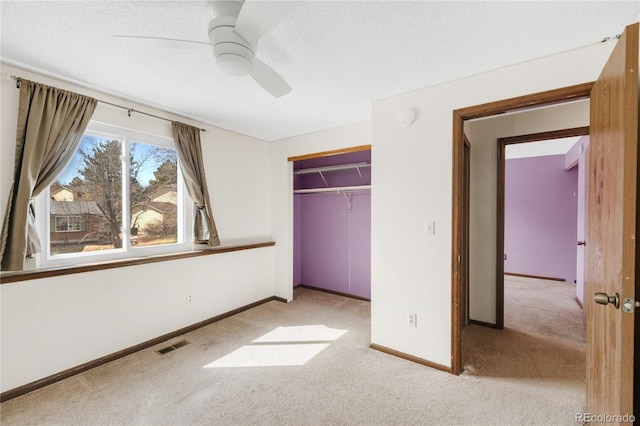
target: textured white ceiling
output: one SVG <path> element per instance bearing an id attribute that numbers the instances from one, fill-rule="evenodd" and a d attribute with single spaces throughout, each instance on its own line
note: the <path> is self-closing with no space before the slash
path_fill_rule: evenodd
<path id="1" fill-rule="evenodd" d="M 261 40 L 257 56 L 277 70 L 294 89 L 283 98 L 273 98 L 248 77 L 232 77 L 215 72 L 210 48 L 177 50 L 143 48 L 124 43 L 112 36 L 119 34 L 187 39 L 207 42 L 208 5 L 206 1 L 2 1 L 0 5 L 1 35 L 0 58 L 4 63 L 77 82 L 82 85 L 207 123 L 266 140 L 274 140 L 370 119 L 371 101 L 591 44 L 619 33 L 639 15 L 639 1 L 455 1 L 299 1 L 293 10 L 274 30 Z"/>

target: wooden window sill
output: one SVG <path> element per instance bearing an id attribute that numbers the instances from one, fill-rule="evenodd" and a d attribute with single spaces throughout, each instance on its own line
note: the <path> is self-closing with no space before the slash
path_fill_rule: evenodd
<path id="1" fill-rule="evenodd" d="M 275 241 L 254 239 L 252 240 L 240 240 L 223 244 L 217 247 L 199 249 L 190 251 L 125 259 L 57 268 L 46 268 L 26 271 L 4 272 L 0 273 L 0 284 L 5 284 L 29 280 L 74 274 L 116 268 L 182 259 L 203 256 L 274 246 Z"/>

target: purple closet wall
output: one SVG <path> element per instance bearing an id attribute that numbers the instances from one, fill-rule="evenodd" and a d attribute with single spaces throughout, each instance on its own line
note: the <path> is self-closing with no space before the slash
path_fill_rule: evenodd
<path id="1" fill-rule="evenodd" d="M 576 279 L 577 203 L 578 176 L 576 167 L 565 172 L 564 155 L 554 155 L 506 160 L 505 177 L 505 251 L 507 258 L 504 263 L 506 273 L 515 273 L 563 279 L 572 283 Z"/>
<path id="2" fill-rule="evenodd" d="M 344 194 L 330 193 L 298 194 L 294 195 L 294 285 L 301 284 L 358 296 L 370 299 L 371 243 L 371 208 L 369 192 L 351 193 L 351 212 Z M 294 169 L 308 168 L 364 162 L 370 162 L 370 151 L 301 161 L 294 164 Z M 370 168 L 361 168 L 362 179 L 355 170 L 324 173 L 330 187 L 370 184 Z M 294 189 L 327 187 L 318 173 L 294 176 Z"/>
<path id="3" fill-rule="evenodd" d="M 302 196 L 294 196 L 294 243 L 293 264 L 294 262 L 293 281 L 294 285 L 300 284 L 302 283 L 301 266 L 301 254 L 302 232 L 301 207 Z"/>

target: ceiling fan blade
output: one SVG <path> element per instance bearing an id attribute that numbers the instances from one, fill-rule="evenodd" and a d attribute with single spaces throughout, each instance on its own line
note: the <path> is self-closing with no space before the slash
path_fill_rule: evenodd
<path id="1" fill-rule="evenodd" d="M 277 1 L 245 0 L 239 13 L 236 23 L 236 31 L 244 38 L 251 43 L 256 41 L 268 32 L 279 23 L 290 10 L 295 7 L 295 2 L 291 1 Z"/>
<path id="2" fill-rule="evenodd" d="M 120 35 L 114 35 L 114 38 L 121 40 L 127 43 L 141 47 L 148 48 L 192 49 L 202 49 L 202 47 L 208 47 L 212 46 L 208 43 L 189 40 L 174 39 L 157 37 L 134 36 Z"/>
<path id="3" fill-rule="evenodd" d="M 289 93 L 292 89 L 290 85 L 285 81 L 283 77 L 278 74 L 275 70 L 265 63 L 256 58 L 253 59 L 253 65 L 250 74 L 256 82 L 275 97 L 280 97 Z"/>

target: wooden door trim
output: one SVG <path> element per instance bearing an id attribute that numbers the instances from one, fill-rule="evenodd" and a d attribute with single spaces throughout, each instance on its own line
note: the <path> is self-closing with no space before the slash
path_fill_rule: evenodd
<path id="1" fill-rule="evenodd" d="M 452 149 L 452 238 L 451 268 L 452 274 L 451 297 L 451 370 L 453 374 L 459 375 L 462 371 L 461 345 L 462 333 L 462 325 L 460 320 L 461 286 L 460 261 L 463 254 L 461 250 L 463 246 L 461 239 L 462 235 L 463 217 L 462 205 L 463 189 L 464 121 L 470 119 L 478 118 L 537 107 L 556 104 L 570 101 L 589 98 L 594 82 L 590 82 L 581 84 L 497 101 L 453 110 Z"/>
<path id="2" fill-rule="evenodd" d="M 495 279 L 496 283 L 495 319 L 496 329 L 504 329 L 504 221 L 505 215 L 504 211 L 505 207 L 505 176 L 506 144 L 503 138 L 497 139 L 497 152 L 498 156 L 497 165 L 497 185 L 496 183 L 497 197 L 496 234 L 496 275 Z"/>
<path id="3" fill-rule="evenodd" d="M 594 81 L 576 85 L 525 95 L 458 109 L 453 111 L 465 120 L 479 118 L 545 106 L 568 102 L 573 100 L 577 100 L 589 98 L 591 89 L 595 83 Z"/>
<path id="4" fill-rule="evenodd" d="M 470 249 L 468 236 L 470 231 L 470 181 L 471 149 L 471 144 L 466 135 L 464 135 L 463 162 L 464 191 L 463 192 L 463 228 L 462 245 L 463 255 L 461 265 L 463 291 L 462 293 L 463 297 L 461 301 L 464 305 L 463 309 L 462 328 L 470 323 L 470 297 L 469 280 L 470 276 L 469 263 L 469 257 Z"/>
<path id="5" fill-rule="evenodd" d="M 497 227 L 496 244 L 496 320 L 495 328 L 500 329 L 504 329 L 504 247 L 505 225 L 505 189 L 506 177 L 505 173 L 506 163 L 506 146 L 515 144 L 526 143 L 557 139 L 569 137 L 584 136 L 589 134 L 589 126 L 583 127 L 573 128 L 507 137 L 497 139 L 497 153 L 498 157 L 497 170 L 497 212 L 496 223 Z"/>
<path id="6" fill-rule="evenodd" d="M 513 136 L 498 139 L 499 142 L 504 141 L 505 145 L 512 144 L 532 142 L 570 137 L 589 135 L 589 126 L 585 126 L 583 127 L 572 128 L 553 131 L 541 132 L 537 133 Z"/>

